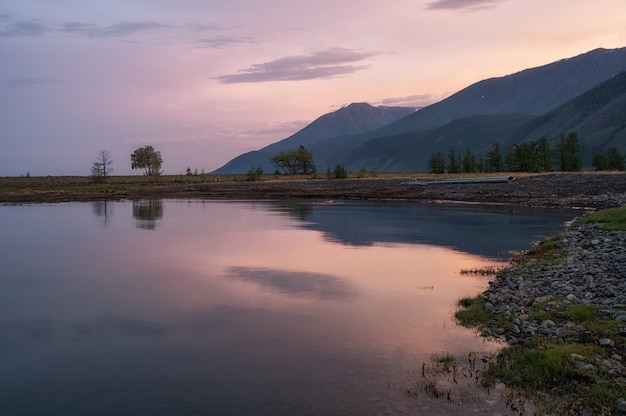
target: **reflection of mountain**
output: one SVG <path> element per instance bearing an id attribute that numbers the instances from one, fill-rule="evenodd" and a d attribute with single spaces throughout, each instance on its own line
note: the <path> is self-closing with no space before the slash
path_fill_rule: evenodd
<path id="1" fill-rule="evenodd" d="M 342 300 L 353 296 L 356 294 L 349 283 L 339 277 L 325 274 L 302 271 L 291 271 L 276 269 L 241 267 L 232 267 L 228 269 L 227 277 L 255 283 L 259 285 L 264 289 L 273 292 L 297 297 L 312 298 L 329 300 Z"/>
<path id="2" fill-rule="evenodd" d="M 156 227 L 156 221 L 162 219 L 163 215 L 163 207 L 162 200 L 154 200 L 143 200 L 133 201 L 133 218 L 137 219 L 136 224 L 137 228 L 149 230 L 154 230 Z"/>
<path id="3" fill-rule="evenodd" d="M 301 226 L 323 232 L 327 240 L 343 244 L 359 246 L 384 243 L 421 244 L 428 244 L 453 248 L 464 252 L 494 258 L 511 251 L 527 248 L 531 243 L 548 234 L 555 232 L 568 220 L 580 213 L 569 210 L 555 210 L 521 207 L 486 205 L 443 204 L 353 203 L 355 204 L 315 205 Z"/>

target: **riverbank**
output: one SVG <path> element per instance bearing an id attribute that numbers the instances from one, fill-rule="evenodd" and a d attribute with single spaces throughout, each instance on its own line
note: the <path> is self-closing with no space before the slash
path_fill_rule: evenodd
<path id="1" fill-rule="evenodd" d="M 490 369 L 488 377 L 500 379 L 508 385 L 534 397 L 547 409 L 559 414 L 626 414 L 626 252 L 625 209 L 612 210 L 609 217 L 622 230 L 608 230 L 592 215 L 577 219 L 561 233 L 539 242 L 535 247 L 515 258 L 510 267 L 500 271 L 484 293 L 476 298 L 461 300 L 463 308 L 456 314 L 459 320 L 469 326 L 476 326 L 483 335 L 496 338 L 507 346 Z"/>
<path id="2" fill-rule="evenodd" d="M 0 203 L 51 202 L 168 198 L 245 199 L 334 199 L 436 201 L 450 201 L 472 203 L 493 203 L 540 207 L 581 207 L 599 209 L 626 205 L 626 173 L 593 173 L 515 174 L 513 181 L 500 183 L 448 183 L 439 180 L 454 177 L 476 177 L 476 175 L 380 174 L 368 174 L 346 179 L 324 179 L 323 175 L 302 177 L 279 175 L 265 175 L 258 181 L 247 181 L 245 175 L 231 175 L 163 176 L 156 180 L 142 176 L 114 176 L 101 183 L 87 177 L 0 177 Z"/>

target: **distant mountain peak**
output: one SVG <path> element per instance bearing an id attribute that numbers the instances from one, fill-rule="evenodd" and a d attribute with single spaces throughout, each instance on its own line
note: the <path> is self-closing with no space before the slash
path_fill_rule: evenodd
<path id="1" fill-rule="evenodd" d="M 504 76 L 479 81 L 439 102 L 420 109 L 404 107 L 376 107 L 364 102 L 354 102 L 320 117 L 295 134 L 262 149 L 239 156 L 214 173 L 244 173 L 252 167 L 262 165 L 266 173 L 274 170 L 268 159 L 278 152 L 304 145 L 312 152 L 318 170 L 342 164 L 346 169 L 391 170 L 425 170 L 425 153 L 434 150 L 446 151 L 453 145 L 463 151 L 466 147 L 487 146 L 489 141 L 509 139 L 514 129 L 557 108 L 626 70 L 626 48 L 608 49 L 598 48 L 580 55 Z M 615 108 L 623 109 L 623 101 L 618 101 L 619 105 L 602 110 L 603 116 L 617 114 Z M 604 123 L 602 117 L 592 119 L 595 124 Z M 592 102 L 588 99 L 581 102 L 587 107 Z M 624 137 L 616 133 L 611 140 Z M 604 94 L 600 101 L 609 96 Z"/>

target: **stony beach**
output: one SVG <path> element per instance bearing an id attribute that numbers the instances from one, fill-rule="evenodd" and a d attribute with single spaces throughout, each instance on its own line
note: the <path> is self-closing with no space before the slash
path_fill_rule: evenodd
<path id="1" fill-rule="evenodd" d="M 530 309 L 555 310 L 571 304 L 595 305 L 618 322 L 624 322 L 624 332 L 626 332 L 626 231 L 603 231 L 597 223 L 584 224 L 578 219 L 565 230 L 554 244 L 555 248 L 564 250 L 562 254 L 555 254 L 556 263 L 542 264 L 532 260 L 503 270 L 484 293 L 487 301 L 483 307 L 494 313 L 502 312 L 513 317 L 512 324 L 509 328 L 489 328 L 490 333 L 511 345 L 532 341 L 537 335 L 562 341 L 596 342 L 600 345 L 614 349 L 619 353 L 626 353 L 626 345 L 618 345 L 610 339 L 600 339 L 586 338 L 590 335 L 585 327 L 567 321 L 558 323 L 548 319 L 542 321 L 530 320 L 527 313 Z M 626 368 L 615 363 L 615 367 L 626 376 Z"/>

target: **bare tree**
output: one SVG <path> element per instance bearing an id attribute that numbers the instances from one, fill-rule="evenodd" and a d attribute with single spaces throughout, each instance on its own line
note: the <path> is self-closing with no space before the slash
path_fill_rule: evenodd
<path id="1" fill-rule="evenodd" d="M 111 166 L 114 161 L 111 159 L 109 151 L 102 150 L 98 152 L 96 160 L 92 164 L 91 171 L 91 175 L 94 179 L 99 180 L 105 180 L 107 176 L 109 176 L 113 169 Z"/>

